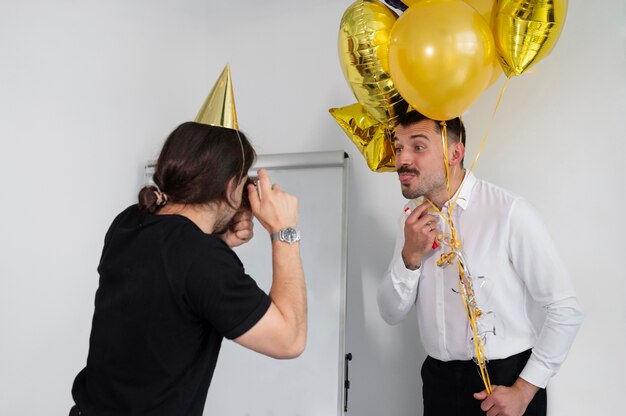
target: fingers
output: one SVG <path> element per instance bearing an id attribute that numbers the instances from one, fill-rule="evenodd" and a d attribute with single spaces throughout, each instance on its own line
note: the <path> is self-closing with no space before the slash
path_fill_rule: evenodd
<path id="1" fill-rule="evenodd" d="M 239 230 L 234 232 L 236 238 L 242 241 L 248 241 L 252 239 L 254 235 L 253 230 L 251 229 L 242 229 L 244 230 Z"/>
<path id="2" fill-rule="evenodd" d="M 487 394 L 485 390 L 474 394 L 474 397 L 479 400 L 482 400 L 480 407 L 488 416 L 502 415 L 506 414 L 510 414 L 506 409 L 506 397 L 501 394 L 502 393 L 497 385 L 493 385 L 491 395 Z M 521 413 L 514 413 L 519 414 L 523 413 L 523 409 Z"/>
<path id="3" fill-rule="evenodd" d="M 410 223 L 407 221 L 404 225 L 414 232 L 431 233 L 436 233 L 436 229 L 437 221 L 435 217 L 431 215 L 426 214 L 421 217 L 414 222 Z"/>
<path id="4" fill-rule="evenodd" d="M 260 190 L 261 195 L 268 195 L 272 189 L 272 186 L 269 174 L 267 173 L 266 169 L 260 169 L 257 171 L 259 179 L 258 182 L 258 187 L 259 185 L 261 192 Z"/>
<path id="5" fill-rule="evenodd" d="M 417 222 L 423 214 L 428 209 L 430 205 L 428 202 L 424 202 L 413 210 L 407 218 L 406 222 L 411 223 Z"/>
<path id="6" fill-rule="evenodd" d="M 259 192 L 256 186 L 252 184 L 248 184 L 250 185 L 247 185 L 248 199 L 250 204 L 250 208 L 252 213 L 256 212 L 259 210 L 260 202 L 260 197 Z"/>
<path id="7" fill-rule="evenodd" d="M 423 223 L 423 228 L 424 228 L 426 232 L 430 232 L 434 230 L 435 229 L 435 225 L 433 221 L 430 221 L 427 217 L 426 222 Z"/>
<path id="8" fill-rule="evenodd" d="M 245 230 L 252 230 L 254 225 L 251 219 L 243 219 L 239 220 L 236 220 L 232 221 L 230 228 L 232 232 L 235 232 Z"/>
<path id="9" fill-rule="evenodd" d="M 258 188 L 257 190 L 259 195 L 259 199 L 263 199 L 263 195 L 269 195 L 273 191 L 282 192 L 282 188 L 277 184 L 272 184 L 271 179 L 269 175 L 265 169 L 262 168 L 257 171 L 258 175 L 258 179 L 257 184 Z"/>
<path id="10" fill-rule="evenodd" d="M 428 233 L 435 232 L 437 223 L 437 218 L 428 211 L 430 207 L 430 202 L 425 202 L 414 209 L 407 218 L 405 224 L 412 226 L 416 230 L 422 230 Z"/>
<path id="11" fill-rule="evenodd" d="M 490 398 L 486 391 L 482 391 L 482 392 L 474 394 L 474 397 L 479 400 L 482 400 L 480 407 L 484 412 L 489 412 L 487 411 L 491 410 L 494 405 L 492 400 L 490 400 Z"/>
<path id="12" fill-rule="evenodd" d="M 232 224 L 242 221 L 247 221 L 245 220 L 251 221 L 253 217 L 253 216 L 252 212 L 248 209 L 240 209 L 240 210 L 236 212 L 231 221 Z M 244 192 L 248 192 L 247 190 Z"/>
<path id="13" fill-rule="evenodd" d="M 488 395 L 486 391 L 487 390 L 483 390 L 483 391 L 476 393 L 473 394 L 474 398 L 478 400 L 483 400 L 487 398 L 488 396 Z"/>

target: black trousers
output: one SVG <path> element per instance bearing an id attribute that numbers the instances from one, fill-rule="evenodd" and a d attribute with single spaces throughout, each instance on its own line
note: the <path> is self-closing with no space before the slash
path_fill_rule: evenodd
<path id="1" fill-rule="evenodd" d="M 428 356 L 424 362 L 421 371 L 423 390 L 424 416 L 482 416 L 486 415 L 480 408 L 481 401 L 474 399 L 473 394 L 484 390 L 485 388 L 477 366 L 473 361 L 456 361 L 444 362 Z M 532 352 L 528 350 L 505 359 L 488 361 L 487 368 L 492 385 L 510 386 L 516 381 Z M 527 408 L 524 416 L 546 416 L 547 401 L 545 389 L 540 389 Z"/>

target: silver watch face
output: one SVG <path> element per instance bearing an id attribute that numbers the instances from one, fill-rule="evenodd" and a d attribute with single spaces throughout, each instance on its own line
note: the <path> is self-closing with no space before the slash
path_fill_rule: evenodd
<path id="1" fill-rule="evenodd" d="M 295 229 L 291 227 L 288 227 L 280 231 L 280 239 L 284 241 L 289 243 L 293 243 L 297 241 L 299 241 L 300 237 L 299 236 L 299 232 Z"/>

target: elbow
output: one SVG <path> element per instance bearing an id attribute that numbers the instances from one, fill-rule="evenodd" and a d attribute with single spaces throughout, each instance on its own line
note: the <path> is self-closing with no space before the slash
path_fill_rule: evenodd
<path id="1" fill-rule="evenodd" d="M 271 354 L 272 358 L 285 360 L 297 358 L 302 355 L 305 350 L 306 344 L 306 335 L 303 335 L 292 341 L 293 342 L 286 343 L 277 351 L 273 354 Z"/>
<path id="2" fill-rule="evenodd" d="M 398 324 L 404 320 L 408 311 L 403 308 L 401 303 L 399 300 L 389 296 L 388 292 L 383 289 L 385 288 L 381 285 L 378 289 L 378 293 L 376 295 L 376 303 L 378 303 L 378 312 L 383 320 L 389 325 L 393 326 Z"/>
<path id="3" fill-rule="evenodd" d="M 557 324 L 580 327 L 584 319 L 584 313 L 576 298 L 572 297 L 556 303 L 550 304 L 546 306 L 549 320 Z"/>
<path id="4" fill-rule="evenodd" d="M 305 350 L 306 344 L 307 343 L 303 342 L 293 346 L 287 351 L 283 357 L 280 358 L 284 359 L 293 359 L 297 358 L 301 356 Z"/>
<path id="5" fill-rule="evenodd" d="M 382 318 L 388 325 L 393 326 L 394 326 L 401 322 L 403 319 L 400 318 L 381 309 L 379 309 L 380 314 Z"/>
<path id="6" fill-rule="evenodd" d="M 391 326 L 395 326 L 403 320 L 406 315 L 401 313 L 398 309 L 391 306 L 385 301 L 385 297 L 381 295 L 379 291 L 377 298 L 379 313 L 382 318 L 387 324 Z"/>

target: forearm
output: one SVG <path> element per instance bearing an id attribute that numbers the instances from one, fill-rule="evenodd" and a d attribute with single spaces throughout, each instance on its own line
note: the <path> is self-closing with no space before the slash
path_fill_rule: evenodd
<path id="1" fill-rule="evenodd" d="M 419 270 L 413 271 L 406 268 L 400 255 L 396 254 L 379 287 L 377 293 L 377 301 L 381 317 L 390 325 L 394 325 L 402 321 L 411 309 L 415 301 L 417 294 L 417 285 L 421 271 Z"/>
<path id="2" fill-rule="evenodd" d="M 307 329 L 307 310 L 306 287 L 300 254 L 300 243 L 288 244 L 277 241 L 272 243 L 272 253 L 273 277 L 271 289 L 269 294 L 272 301 L 282 316 L 287 330 L 285 337 L 285 343 L 296 351 L 302 351 L 306 343 Z"/>
<path id="3" fill-rule="evenodd" d="M 583 319 L 583 314 L 576 297 L 569 274 L 546 228 L 535 209 L 526 200 L 518 198 L 512 206 L 509 216 L 509 258 L 517 273 L 521 278 L 535 303 L 545 308 L 546 316 L 532 350 L 532 354 L 520 376 L 529 382 L 539 387 L 545 387 L 548 381 L 558 370 L 565 359 Z"/>
<path id="4" fill-rule="evenodd" d="M 520 377 L 519 376 L 513 386 L 513 387 L 517 389 L 524 401 L 527 406 L 532 400 L 539 389 L 539 387 L 527 381 Z"/>
<path id="5" fill-rule="evenodd" d="M 540 387 L 545 387 L 549 379 L 557 372 L 564 361 L 578 331 L 583 319 L 583 314 L 575 297 L 570 297 L 546 306 L 547 314 L 542 328 L 529 360 L 521 374 L 524 379 Z"/>

